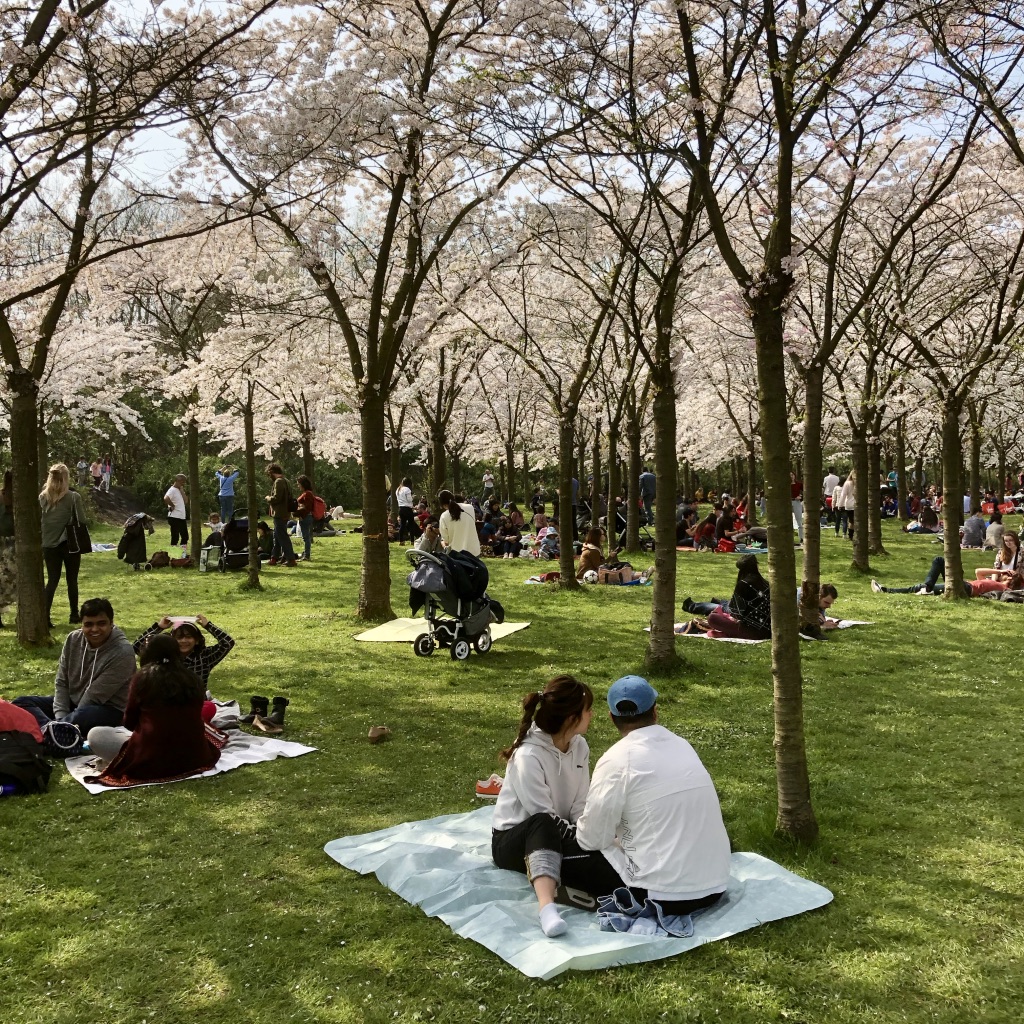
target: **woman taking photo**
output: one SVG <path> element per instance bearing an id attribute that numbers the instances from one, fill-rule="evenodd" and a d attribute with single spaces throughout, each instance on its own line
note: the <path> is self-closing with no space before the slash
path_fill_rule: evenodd
<path id="1" fill-rule="evenodd" d="M 439 492 L 437 499 L 441 513 L 439 519 L 439 533 L 447 551 L 466 551 L 479 557 L 480 553 L 480 541 L 477 532 L 475 514 L 472 504 L 458 502 L 450 490 L 445 489 Z"/>
<path id="2" fill-rule="evenodd" d="M 48 617 L 51 611 L 54 597 L 63 569 L 65 573 L 70 611 L 69 624 L 79 624 L 78 579 L 82 553 L 69 551 L 68 528 L 75 516 L 81 524 L 85 522 L 84 506 L 78 493 L 69 489 L 70 474 L 67 465 L 60 463 L 50 467 L 45 487 L 39 495 L 42 529 L 42 549 L 47 578 L 44 592 Z"/>
<path id="3" fill-rule="evenodd" d="M 155 635 L 147 642 L 140 658 L 140 668 L 131 681 L 123 727 L 94 727 L 88 734 L 89 747 L 97 757 L 110 762 L 99 776 L 91 777 L 88 781 L 116 787 L 145 782 L 168 782 L 202 773 L 214 767 L 226 742 L 224 735 L 208 728 L 203 719 L 204 693 L 201 681 L 183 665 L 177 642 L 169 635 Z"/>
<path id="4" fill-rule="evenodd" d="M 624 883 L 599 851 L 585 852 L 575 841 L 575 823 L 583 811 L 589 787 L 589 747 L 583 737 L 590 725 L 593 697 L 590 688 L 567 674 L 552 679 L 543 690 L 525 695 L 518 734 L 512 745 L 500 753 L 509 763 L 495 806 L 492 835 L 492 859 L 498 867 L 527 874 L 538 898 L 541 928 L 549 938 L 563 934 L 567 927 L 554 903 L 559 883 L 597 895 L 609 894 Z"/>

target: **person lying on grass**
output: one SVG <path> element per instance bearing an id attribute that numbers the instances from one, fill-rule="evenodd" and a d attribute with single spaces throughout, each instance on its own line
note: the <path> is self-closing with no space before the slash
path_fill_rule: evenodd
<path id="1" fill-rule="evenodd" d="M 197 676 L 186 668 L 174 635 L 158 634 L 152 636 L 142 650 L 139 670 L 132 679 L 122 728 L 97 727 L 90 730 L 88 740 L 92 753 L 107 765 L 99 775 L 88 780 L 113 785 L 176 780 L 207 771 L 217 763 L 224 743 L 206 729 L 203 684 Z"/>
<path id="2" fill-rule="evenodd" d="M 689 621 L 681 632 L 688 633 L 707 633 L 715 637 L 758 640 L 769 639 L 771 635 L 770 600 L 769 584 L 761 575 L 755 555 L 747 554 L 736 561 L 738 572 L 733 594 L 727 602 L 714 599 L 706 603 L 695 603 L 689 597 L 683 601 L 683 609 L 688 612 L 705 613 L 708 617 L 706 622 L 696 619 Z"/>
<path id="3" fill-rule="evenodd" d="M 171 618 L 164 616 L 140 635 L 133 645 L 136 653 L 140 655 L 150 640 L 171 627 L 171 635 L 176 642 L 186 669 L 198 676 L 209 699 L 209 677 L 213 668 L 223 660 L 234 647 L 236 641 L 223 630 L 213 624 L 204 615 L 196 615 L 196 623 L 179 621 L 176 626 Z M 201 626 L 215 638 L 216 642 L 212 647 L 207 648 L 205 637 L 197 626 Z"/>
<path id="4" fill-rule="evenodd" d="M 498 867 L 526 874 L 533 886 L 539 903 L 541 928 L 549 938 L 563 934 L 568 927 L 554 905 L 559 883 L 596 895 L 610 894 L 623 883 L 600 851 L 583 851 L 576 841 L 574 825 L 583 810 L 589 787 L 589 748 L 584 738 L 591 719 L 593 699 L 591 689 L 568 674 L 555 677 L 540 691 L 525 695 L 518 734 L 512 745 L 500 753 L 508 762 L 505 780 L 496 803 L 492 827 L 492 859 Z"/>
<path id="5" fill-rule="evenodd" d="M 871 582 L 871 590 L 877 593 L 910 593 L 928 595 L 936 595 L 945 591 L 945 564 L 943 556 L 935 556 L 926 579 L 921 583 L 905 587 L 886 587 L 879 584 L 874 578 Z M 998 579 L 990 578 L 963 582 L 964 594 L 968 597 L 978 597 L 986 594 L 1024 589 L 1024 573 L 1018 571 L 1010 576 Z M 941 577 L 943 584 L 938 582 Z"/>

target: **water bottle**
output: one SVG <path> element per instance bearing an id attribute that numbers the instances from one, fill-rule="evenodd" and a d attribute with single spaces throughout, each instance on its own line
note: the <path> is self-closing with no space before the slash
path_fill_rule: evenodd
<path id="1" fill-rule="evenodd" d="M 0 797 L 5 797 L 15 795 L 17 792 L 17 785 L 14 783 L 5 783 L 0 786 Z"/>

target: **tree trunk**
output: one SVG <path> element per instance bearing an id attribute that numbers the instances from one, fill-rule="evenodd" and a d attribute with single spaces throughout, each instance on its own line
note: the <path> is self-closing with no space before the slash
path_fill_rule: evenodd
<path id="1" fill-rule="evenodd" d="M 962 448 L 959 424 L 960 406 L 954 399 L 943 405 L 942 414 L 942 464 L 944 485 L 942 510 L 944 522 L 945 599 L 958 600 L 965 597 L 963 584 L 964 578 L 958 525 L 962 507 L 962 495 L 958 494 L 962 461 Z"/>
<path id="2" fill-rule="evenodd" d="M 15 524 L 15 555 L 17 570 L 17 632 L 19 642 L 24 645 L 36 646 L 50 643 L 44 593 L 40 508 L 38 498 L 40 488 L 37 438 L 38 420 L 37 412 L 38 384 L 27 369 L 8 372 L 8 386 L 12 395 L 9 427 L 12 459 L 13 513 Z"/>
<path id="3" fill-rule="evenodd" d="M 664 332 L 659 331 L 657 364 L 650 371 L 654 388 L 653 407 L 655 468 L 657 487 L 654 510 L 655 528 L 654 574 L 649 639 L 645 660 L 648 671 L 663 674 L 671 671 L 683 663 L 676 650 L 676 636 L 674 631 L 677 563 L 675 523 L 675 501 L 677 470 L 676 441 L 676 396 L 671 356 Z M 633 478 L 638 481 L 639 473 Z"/>
<path id="4" fill-rule="evenodd" d="M 637 499 L 639 486 L 639 477 L 641 472 L 640 423 L 631 421 L 627 425 L 628 465 L 626 508 L 626 551 L 635 552 L 640 549 L 639 534 L 639 508 Z"/>
<path id="5" fill-rule="evenodd" d="M 189 511 L 190 531 L 189 553 L 194 565 L 198 566 L 202 544 L 202 534 L 205 504 L 199 470 L 199 435 L 198 426 L 194 418 L 190 418 L 187 427 L 187 465 L 190 501 Z"/>
<path id="6" fill-rule="evenodd" d="M 589 498 L 591 506 L 591 527 L 599 526 L 601 501 L 601 486 L 603 475 L 601 448 L 602 432 L 600 426 L 600 419 L 595 431 L 592 449 L 592 480 Z"/>
<path id="7" fill-rule="evenodd" d="M 260 497 L 257 489 L 254 423 L 254 416 L 251 399 L 243 409 L 243 417 L 245 437 L 246 497 L 248 517 L 248 556 L 246 589 L 263 590 L 260 575 L 261 563 L 260 559 L 258 525 L 260 518 Z"/>
<path id="8" fill-rule="evenodd" d="M 311 431 L 304 429 L 301 433 L 301 443 L 303 467 L 303 473 L 313 482 L 315 491 L 315 465 L 311 445 Z"/>
<path id="9" fill-rule="evenodd" d="M 400 443 L 396 441 L 390 450 L 390 488 L 386 479 L 383 487 L 388 494 L 393 494 L 399 483 L 402 478 L 402 449 Z M 431 503 L 436 499 L 436 490 L 431 496 Z"/>
<path id="10" fill-rule="evenodd" d="M 452 492 L 457 495 L 461 493 L 461 466 L 462 468 L 461 458 L 458 450 L 453 450 L 451 454 L 452 474 Z M 436 496 L 432 496 L 431 501 L 436 500 Z"/>
<path id="11" fill-rule="evenodd" d="M 361 571 L 357 614 L 363 620 L 381 620 L 395 618 L 390 603 L 390 555 L 386 506 L 387 490 L 385 470 L 385 401 L 375 389 L 368 387 L 361 394 L 360 411 L 361 428 L 363 525 Z"/>
<path id="12" fill-rule="evenodd" d="M 505 448 L 506 458 L 505 463 L 507 470 L 506 476 L 507 484 L 507 490 L 505 496 L 505 500 L 509 502 L 515 502 L 515 486 L 516 472 L 515 451 L 512 442 L 505 442 Z"/>
<path id="13" fill-rule="evenodd" d="M 49 462 L 49 443 L 42 412 L 40 409 L 36 430 L 38 490 L 42 490 L 45 485 L 48 476 Z M 72 471 L 72 483 L 76 477 Z"/>
<path id="14" fill-rule="evenodd" d="M 897 475 L 897 499 L 899 520 L 903 522 L 909 522 L 910 517 L 907 510 L 908 502 L 908 486 L 906 477 L 907 471 L 905 430 L 906 420 L 906 415 L 901 415 L 896 422 L 896 441 L 895 468 Z"/>
<path id="15" fill-rule="evenodd" d="M 803 538 L 803 548 L 800 616 L 803 624 L 817 627 L 819 623 L 819 598 L 821 562 L 820 496 L 824 477 L 821 445 L 824 371 L 817 363 L 813 363 L 804 374 L 805 402 L 803 425 Z"/>
<path id="16" fill-rule="evenodd" d="M 758 373 L 759 404 L 769 541 L 768 562 L 771 588 L 772 670 L 774 687 L 775 749 L 778 800 L 777 830 L 807 843 L 817 838 L 818 826 L 812 806 L 803 726 L 801 666 L 799 644 L 799 613 L 794 598 L 796 578 L 790 482 L 790 450 L 782 306 L 763 304 L 753 315 Z"/>
<path id="17" fill-rule="evenodd" d="M 575 570 L 573 544 L 572 483 L 575 469 L 574 444 L 574 415 L 565 413 L 559 424 L 559 519 L 558 526 L 560 557 L 559 555 L 560 585 L 568 589 L 577 589 L 579 585 L 575 577 Z"/>
<path id="18" fill-rule="evenodd" d="M 447 455 L 444 434 L 439 428 L 433 428 L 430 434 L 430 451 L 431 459 L 429 493 L 435 496 L 446 486 L 448 473 L 447 464 Z"/>
<path id="19" fill-rule="evenodd" d="M 522 451 L 522 474 L 523 502 L 521 509 L 525 517 L 531 498 L 531 491 L 529 471 L 529 459 L 527 446 L 524 440 Z"/>
<path id="20" fill-rule="evenodd" d="M 880 492 L 881 448 L 877 440 L 869 443 L 867 448 L 868 462 L 868 489 L 867 522 L 869 555 L 887 554 L 883 544 L 881 528 L 881 497 Z"/>
<path id="21" fill-rule="evenodd" d="M 981 508 L 982 500 L 981 471 L 980 465 L 982 442 L 982 433 L 980 423 L 972 421 L 971 426 L 970 459 L 970 486 L 971 506 L 972 510 Z"/>
<path id="22" fill-rule="evenodd" d="M 740 491 L 739 462 L 739 457 L 735 456 L 730 460 L 731 482 L 731 493 L 734 498 L 738 498 Z"/>
<path id="23" fill-rule="evenodd" d="M 616 499 L 621 485 L 620 480 L 620 465 L 618 452 L 619 432 L 617 424 L 609 424 L 608 439 L 608 498 L 607 527 L 610 548 L 616 546 L 619 533 L 616 521 Z"/>
<path id="24" fill-rule="evenodd" d="M 757 502 L 755 497 L 756 487 L 756 453 L 752 444 L 748 447 L 747 458 L 747 521 L 748 526 L 757 526 Z M 690 491 L 691 495 L 695 492 L 695 488 Z"/>
<path id="25" fill-rule="evenodd" d="M 503 460 L 499 462 L 498 469 L 497 489 L 494 496 L 499 496 L 505 494 L 507 489 L 506 480 L 506 465 Z"/>
<path id="26" fill-rule="evenodd" d="M 923 454 L 919 453 L 916 458 L 914 467 L 915 487 L 919 497 L 923 497 L 925 490 L 924 461 Z"/>
<path id="27" fill-rule="evenodd" d="M 1004 502 L 1005 498 L 1004 490 L 1006 475 L 1006 449 L 1001 447 L 997 449 L 998 462 L 997 463 L 997 478 L 995 490 L 997 507 Z"/>
<path id="28" fill-rule="evenodd" d="M 853 551 L 853 568 L 864 573 L 870 573 L 868 535 L 865 517 L 868 499 L 868 459 L 866 435 L 862 426 L 852 430 L 851 444 L 853 468 L 855 472 L 855 505 Z"/>

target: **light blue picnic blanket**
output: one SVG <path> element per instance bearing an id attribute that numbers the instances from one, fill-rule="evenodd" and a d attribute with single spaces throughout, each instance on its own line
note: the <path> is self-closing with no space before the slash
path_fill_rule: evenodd
<path id="1" fill-rule="evenodd" d="M 384 885 L 431 916 L 438 917 L 461 936 L 480 943 L 527 976 L 547 980 L 569 969 L 588 970 L 665 958 L 773 921 L 822 907 L 832 900 L 832 892 L 754 853 L 733 853 L 728 893 L 716 906 L 693 916 L 694 934 L 682 939 L 600 930 L 597 915 L 580 909 L 559 907 L 569 926 L 566 935 L 548 939 L 540 929 L 536 900 L 525 876 L 493 866 L 489 852 L 493 806 L 469 812 L 402 824 L 376 832 L 341 838 L 325 844 L 325 852 L 340 864 L 361 874 L 374 873 Z"/>

